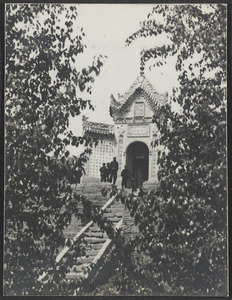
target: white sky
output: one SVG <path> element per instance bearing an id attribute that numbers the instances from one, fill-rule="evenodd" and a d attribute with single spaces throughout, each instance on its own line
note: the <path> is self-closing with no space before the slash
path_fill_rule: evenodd
<path id="1" fill-rule="evenodd" d="M 89 116 L 89 120 L 98 122 L 113 123 L 112 119 L 109 114 L 110 96 L 112 94 L 117 98 L 118 93 L 123 94 L 127 91 L 139 74 L 140 68 L 140 53 L 143 48 L 148 48 L 164 44 L 167 40 L 165 37 L 157 39 L 156 37 L 145 38 L 141 38 L 137 40 L 129 46 L 125 46 L 125 42 L 128 37 L 140 28 L 139 22 L 146 20 L 147 16 L 152 10 L 153 5 L 147 4 L 80 4 L 78 8 L 78 24 L 83 27 L 86 35 L 84 41 L 87 47 L 77 62 L 77 68 L 84 67 L 90 64 L 95 55 L 106 55 L 107 57 L 100 74 L 93 85 L 91 98 L 88 96 L 92 101 L 96 108 L 94 112 L 84 112 L 84 114 Z M 174 60 L 169 60 L 165 66 L 161 68 L 152 68 L 152 72 L 145 68 L 145 75 L 159 93 L 170 92 L 172 88 L 176 83 Z M 74 133 L 80 134 L 81 117 L 70 120 L 70 126 Z"/>

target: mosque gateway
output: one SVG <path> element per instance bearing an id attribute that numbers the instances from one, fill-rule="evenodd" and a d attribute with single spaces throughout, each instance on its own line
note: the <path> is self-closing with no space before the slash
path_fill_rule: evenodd
<path id="1" fill-rule="evenodd" d="M 117 100 L 111 95 L 110 115 L 113 117 L 114 125 L 100 123 L 90 122 L 84 116 L 83 121 L 83 126 L 84 134 L 97 138 L 101 141 L 93 150 L 86 168 L 86 174 L 91 177 L 99 177 L 99 170 L 103 163 L 111 162 L 113 157 L 116 157 L 119 165 L 118 178 L 120 178 L 121 172 L 125 165 L 129 168 L 129 177 L 134 179 L 137 187 L 147 180 L 157 181 L 157 160 L 158 148 L 153 146 L 153 142 L 156 138 L 158 134 L 158 130 L 156 124 L 152 123 L 152 119 L 155 111 L 158 105 L 164 105 L 168 100 L 168 94 L 158 94 L 157 92 L 144 76 L 140 75 L 123 96 L 119 96 Z"/>

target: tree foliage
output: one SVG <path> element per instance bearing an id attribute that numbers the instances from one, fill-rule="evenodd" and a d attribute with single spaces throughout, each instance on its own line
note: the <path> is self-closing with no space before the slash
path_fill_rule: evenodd
<path id="1" fill-rule="evenodd" d="M 115 284 L 121 294 L 158 295 L 164 294 L 193 295 L 227 295 L 227 242 L 226 137 L 226 7 L 222 5 L 156 5 L 146 21 L 142 22 L 140 30 L 127 39 L 128 44 L 141 37 L 167 35 L 170 43 L 161 47 L 144 50 L 141 57 L 143 67 L 152 61 L 155 67 L 162 65 L 168 56 L 176 56 L 176 70 L 179 75 L 179 86 L 173 89 L 172 101 L 178 103 L 181 111 L 175 112 L 169 104 L 158 108 L 154 118 L 159 131 L 159 138 L 155 143 L 165 150 L 158 153 L 159 171 L 158 175 L 159 187 L 148 194 L 141 190 L 138 199 L 123 193 L 119 195 L 133 216 L 140 232 L 133 240 L 116 237 L 114 257 L 116 271 L 122 277 L 116 279 Z M 65 274 L 73 263 L 72 256 L 63 264 L 54 264 L 58 248 L 64 245 L 63 229 L 68 225 L 73 214 L 79 215 L 76 202 L 85 200 L 72 192 L 71 183 L 76 182 L 79 172 L 69 172 L 72 168 L 66 146 L 83 144 L 91 146 L 92 141 L 82 137 L 76 137 L 68 129 L 69 117 L 77 115 L 91 103 L 80 96 L 83 91 L 91 92 L 91 85 L 102 64 L 101 59 L 96 58 L 91 66 L 78 72 L 74 65 L 76 56 L 84 51 L 82 28 L 76 36 L 73 30 L 77 16 L 76 6 L 52 5 L 8 5 L 6 11 L 6 143 L 5 260 L 5 294 L 72 294 L 77 285 L 66 280 Z M 95 212 L 94 221 L 114 236 L 112 227 Z M 76 256 L 84 251 L 78 242 L 72 249 Z M 81 169 L 86 157 L 84 153 L 74 165 Z M 41 283 L 37 280 L 44 270 L 48 271 L 46 281 Z M 58 25 L 61 14 L 66 18 L 64 26 Z M 162 16 L 162 22 L 158 23 L 157 16 Z"/>
<path id="2" fill-rule="evenodd" d="M 81 196 L 74 195 L 71 187 L 71 183 L 77 183 L 83 169 L 83 165 L 94 142 L 90 139 L 76 136 L 69 130 L 69 118 L 79 115 L 81 111 L 87 107 L 93 108 L 90 101 L 82 97 L 82 92 L 91 93 L 91 86 L 96 75 L 98 75 L 103 64 L 103 57 L 95 57 L 91 66 L 81 70 L 77 70 L 75 64 L 75 58 L 82 53 L 86 47 L 82 41 L 84 34 L 83 29 L 77 26 L 77 6 L 52 4 L 11 4 L 6 6 L 6 61 L 5 118 L 6 130 L 5 207 L 5 245 L 4 268 L 4 286 L 6 295 L 61 294 L 66 282 L 60 283 L 61 279 L 65 279 L 65 274 L 68 270 L 70 264 L 61 267 L 54 264 L 58 250 L 65 244 L 63 229 L 67 227 L 71 220 L 72 215 L 80 216 L 76 203 L 83 200 Z M 86 149 L 74 163 L 70 163 L 69 154 L 65 146 L 72 145 L 77 147 L 81 144 L 86 145 Z M 45 271 L 49 272 L 46 282 L 39 282 L 38 277 Z"/>
<path id="3" fill-rule="evenodd" d="M 154 116 L 154 120 L 159 131 L 159 139 L 155 140 L 155 145 L 161 145 L 165 151 L 158 152 L 158 159 L 159 169 L 158 173 L 159 187 L 148 194 L 144 192 L 136 201 L 131 197 L 127 198 L 127 206 L 130 210 L 140 231 L 141 235 L 130 241 L 124 246 L 130 249 L 130 264 L 125 259 L 121 265 L 123 271 L 122 287 L 125 293 L 169 294 L 202 295 L 227 295 L 227 200 L 226 177 L 226 21 L 226 5 L 156 5 L 146 21 L 142 22 L 140 30 L 127 39 L 128 44 L 141 37 L 168 35 L 169 44 L 142 51 L 141 62 L 145 68 L 148 61 L 152 61 L 155 68 L 162 65 L 168 56 L 176 56 L 176 70 L 178 74 L 179 87 L 173 88 L 172 101 L 178 103 L 180 109 L 176 113 L 169 104 L 158 108 Z M 161 14 L 163 22 L 156 21 Z M 125 292 L 125 286 L 129 287 Z"/>

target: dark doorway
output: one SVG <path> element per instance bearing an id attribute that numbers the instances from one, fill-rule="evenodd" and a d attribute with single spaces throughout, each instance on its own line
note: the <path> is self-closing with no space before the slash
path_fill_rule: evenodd
<path id="1" fill-rule="evenodd" d="M 130 179 L 134 178 L 134 180 L 136 188 L 140 186 L 143 182 L 148 180 L 148 176 L 149 156 L 149 152 L 148 148 L 146 144 L 142 142 L 133 142 L 127 147 L 126 154 L 126 162 L 129 172 Z"/>

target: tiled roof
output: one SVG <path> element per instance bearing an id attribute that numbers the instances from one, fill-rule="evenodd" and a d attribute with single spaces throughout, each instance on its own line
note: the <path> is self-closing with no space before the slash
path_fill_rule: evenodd
<path id="1" fill-rule="evenodd" d="M 137 78 L 123 97 L 119 97 L 121 98 L 117 102 L 113 96 L 111 96 L 111 111 L 112 115 L 121 115 L 129 105 L 133 102 L 133 98 L 131 96 L 137 92 L 143 91 L 144 95 L 152 110 L 154 111 L 157 104 L 162 105 L 166 103 L 168 99 L 168 98 L 167 94 L 159 94 L 153 87 L 147 79 L 142 75 L 141 75 L 137 77 Z"/>
<path id="2" fill-rule="evenodd" d="M 86 120 L 88 119 L 84 118 L 83 119 L 83 127 L 84 133 L 92 133 L 101 135 L 112 136 L 114 135 L 114 125 L 102 123 L 92 122 Z"/>

